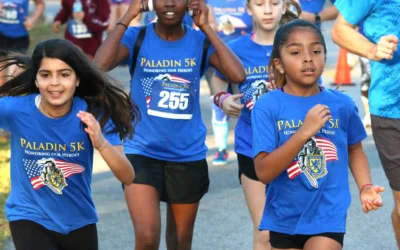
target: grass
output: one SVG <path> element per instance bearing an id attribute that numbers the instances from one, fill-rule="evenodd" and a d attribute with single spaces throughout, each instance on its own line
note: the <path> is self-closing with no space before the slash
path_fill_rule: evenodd
<path id="1" fill-rule="evenodd" d="M 34 48 L 39 42 L 53 38 L 64 38 L 65 25 L 64 24 L 59 33 L 54 33 L 52 30 L 52 25 L 48 23 L 45 23 L 41 22 L 43 23 L 38 23 L 30 32 L 30 45 L 29 52 L 32 53 Z"/>
<path id="2" fill-rule="evenodd" d="M 4 204 L 7 198 L 10 188 L 9 172 L 10 168 L 9 163 L 9 141 L 5 140 L 6 139 L 0 137 L 0 250 L 3 249 L 6 241 L 10 236 L 10 232 L 8 227 L 8 223 L 5 217 L 4 210 Z M 64 38 L 64 29 L 62 29 L 60 33 L 53 33 L 51 24 L 45 23 L 42 22 L 36 25 L 33 30 L 30 31 L 30 43 L 29 54 L 31 54 L 36 45 L 43 40 L 47 40 L 53 38 Z"/>
<path id="3" fill-rule="evenodd" d="M 8 140 L 2 139 L 0 142 L 0 249 L 3 249 L 5 241 L 10 235 L 9 229 L 8 227 L 8 223 L 5 217 L 4 210 L 4 204 L 8 195 L 10 189 L 9 170 L 10 170 L 9 163 L 9 157 L 10 153 Z"/>

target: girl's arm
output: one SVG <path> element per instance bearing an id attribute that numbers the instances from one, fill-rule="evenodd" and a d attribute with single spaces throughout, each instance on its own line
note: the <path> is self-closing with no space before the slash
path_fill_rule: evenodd
<path id="1" fill-rule="evenodd" d="M 135 176 L 132 165 L 127 158 L 124 153 L 123 146 L 113 146 L 106 140 L 103 147 L 97 149 L 113 173 L 116 178 L 124 184 L 128 185 L 132 184 Z"/>
<path id="2" fill-rule="evenodd" d="M 281 146 L 269 153 L 261 152 L 255 156 L 254 161 L 257 176 L 262 183 L 267 184 L 277 177 L 285 170 L 286 170 L 296 157 L 299 152 L 307 141 L 318 132 L 331 117 L 328 107 L 324 105 L 318 104 L 311 109 L 307 114 L 304 123 L 299 130 L 295 133 Z M 262 123 L 265 118 L 262 113 L 262 110 L 260 116 L 258 110 L 253 110 L 252 118 L 253 130 L 254 131 L 253 138 L 257 138 L 258 140 L 269 139 L 267 138 L 261 138 L 257 133 L 264 128 L 259 128 L 253 125 L 258 122 Z M 275 126 L 275 124 L 267 124 L 271 125 Z"/>
<path id="3" fill-rule="evenodd" d="M 57 14 L 54 20 L 54 22 L 59 22 L 60 24 L 64 24 L 69 18 L 71 15 L 71 6 L 69 6 L 67 1 L 66 0 L 62 0 L 61 7 L 60 11 Z"/>
<path id="4" fill-rule="evenodd" d="M 28 16 L 24 22 L 24 24 L 27 30 L 30 30 L 36 25 L 44 11 L 45 5 L 43 0 L 34 0 L 35 4 L 35 9 L 33 13 L 29 18 Z"/>
<path id="5" fill-rule="evenodd" d="M 93 115 L 89 113 L 84 111 L 80 111 L 77 115 L 86 126 L 87 126 L 84 131 L 88 133 L 91 140 L 94 148 L 98 150 L 102 157 L 118 180 L 119 180 L 126 185 L 130 185 L 133 181 L 135 175 L 132 166 L 129 161 L 126 157 L 123 152 L 122 146 L 112 146 L 104 137 L 102 131 L 98 122 Z"/>
<path id="6" fill-rule="evenodd" d="M 111 70 L 118 65 L 129 56 L 129 49 L 125 46 L 120 44 L 121 39 L 130 23 L 134 19 L 140 14 L 140 0 L 132 0 L 128 9 L 124 16 L 118 21 L 124 25 L 116 25 L 114 29 L 107 37 L 98 50 L 94 58 L 94 62 L 97 67 L 101 70 L 106 72 Z M 134 42 L 133 40 L 132 45 L 133 47 Z"/>
<path id="7" fill-rule="evenodd" d="M 217 35 L 210 25 L 208 15 L 209 10 L 204 1 L 205 0 L 192 0 L 188 6 L 190 10 L 191 9 L 200 11 L 195 16 L 194 14 L 193 19 L 196 25 L 207 37 L 210 41 L 214 48 L 216 52 L 212 54 L 209 58 L 210 64 L 223 74 L 230 82 L 236 83 L 240 83 L 244 82 L 246 77 L 246 73 L 244 68 L 240 60 L 236 56 Z"/>

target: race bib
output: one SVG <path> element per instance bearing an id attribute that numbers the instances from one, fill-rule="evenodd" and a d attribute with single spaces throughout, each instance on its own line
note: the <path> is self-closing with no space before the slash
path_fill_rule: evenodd
<path id="1" fill-rule="evenodd" d="M 10 24 L 19 24 L 21 21 L 19 17 L 18 5 L 13 3 L 6 3 L 8 2 L 1 4 L 0 13 L 0 21 L 1 23 Z"/>
<path id="2" fill-rule="evenodd" d="M 145 94 L 146 94 L 146 99 L 148 110 L 147 114 L 154 116 L 171 119 L 177 119 L 188 120 L 192 119 L 193 113 L 193 91 L 191 86 L 191 82 L 185 79 L 167 74 L 163 74 L 149 80 L 142 81 Z"/>
<path id="3" fill-rule="evenodd" d="M 78 39 L 92 38 L 92 34 L 91 32 L 84 23 L 81 22 L 73 19 L 71 19 L 68 23 L 68 29 L 70 34 L 74 37 Z"/>

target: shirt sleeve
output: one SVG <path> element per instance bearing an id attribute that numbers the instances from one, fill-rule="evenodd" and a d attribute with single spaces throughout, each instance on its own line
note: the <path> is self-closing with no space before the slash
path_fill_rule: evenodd
<path id="1" fill-rule="evenodd" d="M 347 130 L 347 142 L 349 146 L 354 145 L 360 142 L 366 138 L 367 134 L 364 126 L 358 112 L 358 109 L 353 101 L 351 101 L 349 113 L 349 118 Z"/>
<path id="2" fill-rule="evenodd" d="M 133 49 L 139 32 L 139 28 L 137 27 L 129 27 L 125 32 L 121 40 L 120 44 L 123 45 L 128 48 L 129 52 L 129 55 L 127 60 L 128 64 L 131 68 L 132 64 Z"/>
<path id="3" fill-rule="evenodd" d="M 10 102 L 11 101 L 13 97 L 3 97 L 1 98 L 0 99 L 0 128 L 5 130 L 10 131 L 10 127 L 9 123 L 10 115 L 12 112 L 10 112 L 10 107 L 12 106 Z"/>
<path id="4" fill-rule="evenodd" d="M 339 11 L 339 12 L 344 18 L 347 22 L 353 25 L 357 25 L 366 18 L 371 11 L 372 11 L 376 4 L 377 0 L 336 0 L 335 5 Z"/>
<path id="5" fill-rule="evenodd" d="M 253 141 L 253 157 L 255 158 L 259 153 L 264 152 L 270 153 L 275 150 L 278 146 L 278 140 L 279 136 L 276 124 L 276 120 L 275 116 L 273 112 L 278 110 L 273 108 L 272 98 L 269 98 L 269 94 L 265 94 L 257 101 L 252 111 L 252 119 Z"/>

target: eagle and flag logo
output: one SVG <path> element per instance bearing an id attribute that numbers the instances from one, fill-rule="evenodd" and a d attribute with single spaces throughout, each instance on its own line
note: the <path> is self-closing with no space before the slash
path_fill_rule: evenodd
<path id="1" fill-rule="evenodd" d="M 311 138 L 305 144 L 302 149 L 299 153 L 295 161 L 291 164 L 287 170 L 288 176 L 291 180 L 295 178 L 299 175 L 303 173 L 314 188 L 318 188 L 318 184 L 317 180 L 325 176 L 328 172 L 326 165 L 327 162 L 332 161 L 338 160 L 337 149 L 333 142 L 323 137 L 316 136 Z"/>
<path id="2" fill-rule="evenodd" d="M 77 164 L 64 161 L 52 158 L 44 158 L 39 160 L 23 159 L 23 163 L 31 184 L 35 191 L 44 186 L 48 187 L 57 194 L 62 194 L 62 190 L 68 185 L 66 180 L 73 175 L 81 173 L 85 170 L 85 168 Z"/>

